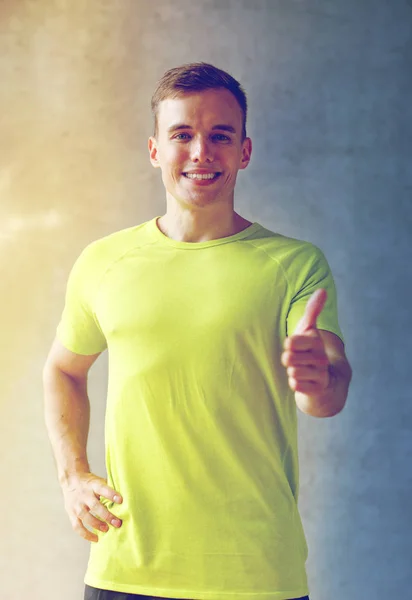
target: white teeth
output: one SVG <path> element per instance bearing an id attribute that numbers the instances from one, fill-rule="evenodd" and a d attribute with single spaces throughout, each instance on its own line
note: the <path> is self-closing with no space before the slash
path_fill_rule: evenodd
<path id="1" fill-rule="evenodd" d="M 186 173 L 185 176 L 191 179 L 212 179 L 216 177 L 217 177 L 217 173 L 205 174 L 200 174 Z"/>

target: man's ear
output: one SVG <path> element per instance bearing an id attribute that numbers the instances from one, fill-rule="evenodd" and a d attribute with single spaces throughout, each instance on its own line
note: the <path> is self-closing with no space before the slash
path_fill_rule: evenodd
<path id="1" fill-rule="evenodd" d="M 151 136 L 148 141 L 148 145 L 150 160 L 151 164 L 156 168 L 161 166 L 160 165 L 158 159 L 158 154 L 157 141 L 155 137 Z"/>
<path id="2" fill-rule="evenodd" d="M 239 169 L 245 169 L 248 165 L 250 161 L 252 152 L 252 142 L 250 138 L 245 138 L 245 139 L 242 146 L 242 154 L 240 162 Z"/>

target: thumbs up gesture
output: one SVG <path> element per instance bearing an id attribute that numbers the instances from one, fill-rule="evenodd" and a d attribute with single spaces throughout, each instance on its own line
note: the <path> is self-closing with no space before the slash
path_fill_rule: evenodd
<path id="1" fill-rule="evenodd" d="M 293 335 L 286 338 L 284 344 L 284 350 L 280 360 L 287 370 L 289 386 L 294 391 L 314 398 L 322 396 L 329 384 L 329 360 L 325 348 L 324 342 L 317 327 L 317 319 L 324 307 L 327 297 L 326 289 L 319 289 L 314 292 L 307 303 L 304 315 L 298 324 Z"/>

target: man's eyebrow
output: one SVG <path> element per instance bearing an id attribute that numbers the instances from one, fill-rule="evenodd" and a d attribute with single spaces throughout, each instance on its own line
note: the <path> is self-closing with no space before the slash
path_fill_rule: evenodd
<path id="1" fill-rule="evenodd" d="M 227 124 L 217 124 L 212 127 L 212 130 L 221 130 L 236 134 L 236 129 L 232 126 Z M 183 123 L 179 123 L 171 126 L 167 129 L 168 133 L 183 129 L 191 129 L 193 128 L 189 125 Z"/>

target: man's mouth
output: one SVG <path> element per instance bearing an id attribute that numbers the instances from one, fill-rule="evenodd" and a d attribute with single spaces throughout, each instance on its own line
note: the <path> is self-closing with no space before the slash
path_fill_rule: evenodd
<path id="1" fill-rule="evenodd" d="M 183 172 L 183 174 L 186 178 L 198 180 L 211 180 L 215 179 L 222 174 L 220 172 L 210 173 L 201 174 L 197 173 Z"/>

